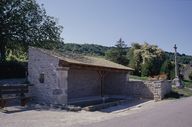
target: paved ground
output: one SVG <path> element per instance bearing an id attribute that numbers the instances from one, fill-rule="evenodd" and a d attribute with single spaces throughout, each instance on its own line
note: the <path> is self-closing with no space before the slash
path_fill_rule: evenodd
<path id="1" fill-rule="evenodd" d="M 126 115 L 122 117 L 112 118 L 112 119 L 101 122 L 96 123 L 82 126 L 76 126 L 79 127 L 192 127 L 192 97 L 188 98 L 187 98 L 174 101 L 168 101 L 159 105 L 157 105 L 154 107 L 146 109 L 136 113 L 130 115 Z"/>
<path id="2" fill-rule="evenodd" d="M 64 110 L 56 109 L 45 106 L 45 107 L 40 106 L 36 105 L 35 108 L 29 108 L 23 108 L 19 106 L 15 106 L 7 107 L 8 112 L 4 112 L 0 111 L 0 127 L 70 127 L 76 125 L 82 125 L 89 124 L 106 120 L 121 116 L 130 114 L 136 112 L 145 107 L 150 106 L 151 106 L 155 104 L 158 104 L 153 101 L 145 100 L 141 99 L 143 100 L 135 100 L 125 104 L 108 108 L 101 111 L 91 112 L 86 111 L 74 112 L 68 112 Z"/>
<path id="3" fill-rule="evenodd" d="M 51 110 L 29 110 L 23 111 L 16 107 L 9 107 L 10 112 L 6 113 L 0 112 L 0 127 L 109 127 L 107 126 L 114 127 L 192 127 L 192 97 L 178 100 L 169 100 L 157 102 L 151 101 L 146 102 L 139 105 L 133 108 L 129 108 L 128 109 L 129 105 L 122 105 L 115 107 L 110 108 L 102 111 L 92 112 L 81 111 L 79 112 L 71 112 L 49 109 Z"/>

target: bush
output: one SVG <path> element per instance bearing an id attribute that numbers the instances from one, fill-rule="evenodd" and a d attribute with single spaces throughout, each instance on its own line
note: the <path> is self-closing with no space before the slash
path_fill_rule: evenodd
<path id="1" fill-rule="evenodd" d="M 142 64 L 141 69 L 141 73 L 142 77 L 146 77 L 156 75 L 152 72 L 153 64 L 151 61 L 148 61 L 144 64 Z"/>
<path id="2" fill-rule="evenodd" d="M 166 60 L 162 65 L 160 71 L 160 73 L 167 74 L 167 78 L 170 79 L 176 78 L 175 77 L 174 66 L 173 62 L 172 64 L 170 60 Z"/>
<path id="3" fill-rule="evenodd" d="M 25 62 L 20 62 L 12 61 L 8 61 L 10 62 L 6 62 L 0 63 L 0 79 L 16 78 L 24 78 L 26 77 L 27 67 L 27 63 Z"/>

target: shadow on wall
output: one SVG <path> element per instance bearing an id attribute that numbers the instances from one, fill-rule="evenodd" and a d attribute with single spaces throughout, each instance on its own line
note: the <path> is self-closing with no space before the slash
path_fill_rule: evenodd
<path id="1" fill-rule="evenodd" d="M 171 92 L 171 84 L 170 82 L 166 80 L 161 80 L 163 81 L 144 81 L 146 82 L 140 81 L 128 81 L 125 83 L 121 83 L 113 87 L 107 87 L 107 89 L 105 90 L 108 95 L 119 95 L 130 96 L 140 98 L 154 99 L 156 101 L 162 100 L 166 94 Z"/>
<path id="2" fill-rule="evenodd" d="M 153 84 L 151 83 L 145 83 L 141 81 L 128 81 L 126 87 L 128 87 L 124 89 L 124 94 L 128 95 L 126 96 L 131 96 L 143 98 L 154 99 L 153 88 L 154 90 Z"/>

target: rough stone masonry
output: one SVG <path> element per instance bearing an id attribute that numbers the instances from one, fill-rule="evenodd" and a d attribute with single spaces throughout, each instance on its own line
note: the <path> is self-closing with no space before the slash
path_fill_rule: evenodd
<path id="1" fill-rule="evenodd" d="M 72 68 L 68 66 L 60 66 L 59 63 L 61 57 L 54 54 L 47 53 L 40 49 L 32 47 L 29 47 L 28 75 L 28 79 L 30 83 L 34 85 L 32 89 L 32 94 L 35 98 L 36 101 L 43 103 L 64 104 L 68 104 L 72 99 L 76 99 L 86 97 L 101 96 L 101 81 L 99 75 L 96 70 L 91 68 L 87 69 Z M 109 96 L 117 95 L 126 96 L 133 96 L 137 97 L 154 99 L 157 101 L 163 99 L 164 95 L 171 91 L 171 84 L 167 81 L 150 81 L 146 82 L 136 81 L 129 81 L 128 76 L 128 72 L 120 71 L 117 72 L 112 70 L 113 71 L 106 71 L 106 75 L 103 80 L 103 89 L 104 95 Z"/>

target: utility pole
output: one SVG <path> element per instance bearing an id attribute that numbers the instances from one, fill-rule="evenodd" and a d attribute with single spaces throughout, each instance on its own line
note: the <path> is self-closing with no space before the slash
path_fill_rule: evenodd
<path id="1" fill-rule="evenodd" d="M 181 88 L 185 87 L 184 86 L 182 83 L 178 74 L 178 69 L 177 56 L 177 47 L 175 43 L 174 48 L 175 54 L 174 52 L 175 56 L 175 79 L 173 79 L 173 81 L 176 86 L 176 87 Z"/>

